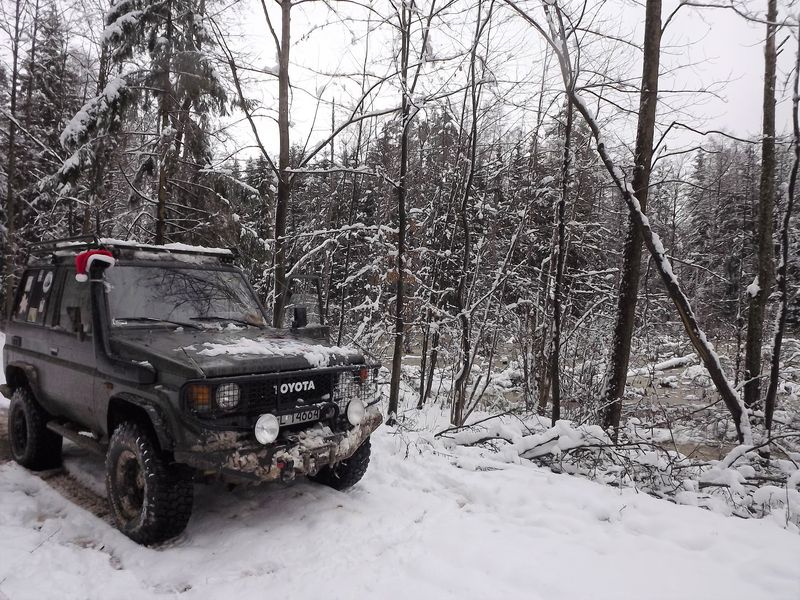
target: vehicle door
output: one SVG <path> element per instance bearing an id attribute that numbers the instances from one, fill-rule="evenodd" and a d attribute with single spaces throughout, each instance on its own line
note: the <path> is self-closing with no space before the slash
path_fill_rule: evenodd
<path id="1" fill-rule="evenodd" d="M 96 429 L 96 417 L 94 407 L 93 392 L 97 366 L 93 339 L 90 283 L 76 281 L 74 268 L 61 269 L 56 308 L 53 312 L 53 321 L 51 329 L 51 341 L 49 349 L 51 369 L 48 393 L 53 396 L 69 417 L 84 427 Z"/>

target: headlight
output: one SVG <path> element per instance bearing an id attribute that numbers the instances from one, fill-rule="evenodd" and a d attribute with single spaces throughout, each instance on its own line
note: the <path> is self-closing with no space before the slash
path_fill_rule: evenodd
<path id="1" fill-rule="evenodd" d="M 215 394 L 215 398 L 217 406 L 225 410 L 233 410 L 238 406 L 240 398 L 240 389 L 238 385 L 234 383 L 229 383 L 218 386 Z"/>
<path id="2" fill-rule="evenodd" d="M 361 400 L 355 399 L 348 404 L 346 412 L 348 420 L 354 426 L 358 425 L 363 421 L 366 414 L 366 409 L 364 404 Z"/>
<path id="3" fill-rule="evenodd" d="M 279 422 L 276 416 L 272 414 L 262 414 L 257 421 L 254 430 L 255 436 L 258 442 L 265 445 L 272 443 L 277 439 L 279 432 Z"/>

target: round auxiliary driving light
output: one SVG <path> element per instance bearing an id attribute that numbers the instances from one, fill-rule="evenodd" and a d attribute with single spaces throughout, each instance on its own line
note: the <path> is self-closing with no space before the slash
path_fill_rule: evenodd
<path id="1" fill-rule="evenodd" d="M 276 416 L 272 414 L 263 414 L 258 419 L 254 428 L 254 433 L 258 442 L 265 445 L 273 442 L 277 439 L 279 432 L 279 422 Z"/>
<path id="2" fill-rule="evenodd" d="M 228 383 L 217 387 L 215 395 L 216 405 L 225 410 L 233 410 L 238 406 L 240 398 L 240 387 L 234 383 Z"/>
<path id="3" fill-rule="evenodd" d="M 364 403 L 360 400 L 355 399 L 348 404 L 346 412 L 348 420 L 353 426 L 359 425 L 364 419 L 366 415 L 366 409 Z"/>

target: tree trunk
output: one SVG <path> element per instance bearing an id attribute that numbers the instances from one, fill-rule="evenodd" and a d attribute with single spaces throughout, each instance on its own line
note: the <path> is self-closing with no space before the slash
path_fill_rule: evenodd
<path id="1" fill-rule="evenodd" d="M 16 0 L 15 7 L 15 17 L 12 44 L 12 65 L 9 108 L 11 117 L 9 123 L 7 161 L 8 165 L 6 173 L 7 187 L 5 213 L 6 211 L 5 266 L 4 288 L 5 300 L 5 318 L 10 318 L 12 310 L 16 251 L 15 237 L 16 233 L 16 213 L 14 189 L 16 174 L 16 131 L 17 91 L 19 76 L 19 60 L 22 29 L 22 18 L 23 4 L 22 0 Z"/>
<path id="2" fill-rule="evenodd" d="M 404 322 L 404 292 L 407 183 L 406 179 L 408 164 L 408 131 L 410 112 L 410 105 L 408 95 L 408 65 L 411 23 L 411 7 L 403 4 L 401 8 L 401 67 L 400 72 L 402 92 L 399 178 L 395 190 L 398 214 L 398 234 L 396 264 L 397 276 L 395 302 L 395 316 L 394 339 L 387 424 L 395 424 L 398 409 L 403 350 Z"/>
<path id="3" fill-rule="evenodd" d="M 635 319 L 639 284 L 642 248 L 642 231 L 634 219 L 629 215 L 627 234 L 623 251 L 623 261 L 616 315 L 602 405 L 606 407 L 603 417 L 603 426 L 612 429 L 612 436 L 616 439 L 621 417 L 622 401 L 626 384 Z M 635 166 L 632 180 L 633 190 L 642 212 L 646 210 L 652 159 L 654 130 L 657 107 L 661 30 L 661 0 L 646 0 L 643 68 L 636 142 L 634 158 Z"/>
<path id="4" fill-rule="evenodd" d="M 787 273 L 790 241 L 789 236 L 797 176 L 800 165 L 800 121 L 798 116 L 800 68 L 800 44 L 799 42 L 795 64 L 793 90 L 793 143 L 794 159 L 792 165 L 787 188 L 786 205 L 780 232 L 780 258 L 778 264 L 776 278 L 776 286 L 779 298 L 772 347 L 770 365 L 770 377 L 765 402 L 765 425 L 769 435 L 771 433 L 774 412 L 776 405 L 777 390 L 779 375 L 781 347 L 786 323 L 788 306 Z"/>
<path id="5" fill-rule="evenodd" d="M 289 121 L 289 71 L 291 4 L 290 0 L 282 0 L 280 4 L 281 8 L 281 38 L 279 58 L 279 89 L 278 110 L 279 146 L 278 183 L 275 216 L 275 242 L 273 260 L 274 272 L 273 326 L 282 327 L 285 307 L 287 302 L 287 295 L 285 241 L 287 214 L 291 190 L 291 175 L 288 171 L 290 154 Z"/>
<path id="6" fill-rule="evenodd" d="M 745 351 L 744 394 L 745 405 L 749 408 L 759 404 L 760 394 L 761 354 L 763 339 L 763 326 L 766 306 L 772 284 L 773 272 L 773 210 L 775 190 L 774 182 L 775 172 L 775 125 L 776 37 L 777 0 L 768 0 L 766 33 L 763 99 L 762 152 L 759 194 L 759 211 L 756 237 L 757 253 L 757 280 L 758 290 L 751 298 L 749 305 L 747 335 Z"/>
<path id="7" fill-rule="evenodd" d="M 104 196 L 103 192 L 105 173 L 106 160 L 111 143 L 105 137 L 97 140 L 94 151 L 98 157 L 103 157 L 103 159 L 92 161 L 88 199 L 88 204 L 85 210 L 83 235 L 91 233 L 87 225 L 87 216 L 94 207 L 99 217 L 99 199 Z M 107 81 L 109 59 L 107 46 L 103 43 L 100 56 L 98 77 L 95 96 L 99 96 L 105 88 Z M 97 235 L 101 234 L 99 226 L 94 230 Z M 107 215 L 113 219 L 114 213 Z"/>
<path id="8" fill-rule="evenodd" d="M 26 91 L 25 108 L 25 127 L 30 130 L 31 122 L 32 96 L 33 89 L 36 84 L 35 76 L 37 64 L 36 61 L 37 41 L 39 20 L 39 0 L 36 0 L 34 7 L 33 21 L 32 23 L 33 27 L 31 39 L 31 45 L 28 63 L 28 87 Z"/>
<path id="9" fill-rule="evenodd" d="M 470 219 L 469 200 L 471 196 L 475 175 L 477 159 L 478 130 L 481 84 L 478 80 L 476 67 L 478 62 L 477 52 L 482 33 L 492 14 L 493 1 L 490 5 L 485 20 L 482 14 L 483 2 L 479 0 L 477 4 L 477 16 L 475 26 L 475 32 L 470 55 L 469 93 L 471 121 L 468 141 L 469 161 L 459 211 L 459 220 L 463 235 L 463 249 L 460 275 L 456 292 L 457 298 L 458 318 L 461 331 L 460 351 L 461 355 L 461 365 L 454 384 L 454 397 L 451 415 L 451 423 L 460 427 L 468 415 L 464 413 L 467 401 L 467 386 L 474 361 L 472 337 L 472 322 L 467 287 L 472 251 L 472 237 L 470 229 Z"/>
<path id="10" fill-rule="evenodd" d="M 170 77 L 168 71 L 162 74 L 163 87 L 159 105 L 159 118 L 160 122 L 159 131 L 160 138 L 158 147 L 159 161 L 159 174 L 157 192 L 157 198 L 155 232 L 155 245 L 164 244 L 166 239 L 167 203 L 168 189 L 167 191 L 168 176 L 171 148 L 171 143 L 165 144 L 163 136 L 164 131 L 169 126 L 172 103 L 172 94 Z M 172 19 L 170 11 L 167 18 L 166 36 L 171 45 L 172 33 Z M 84 233 L 88 233 L 91 228 L 91 219 L 84 219 Z M 87 213 L 91 209 L 87 206 Z"/>
<path id="11" fill-rule="evenodd" d="M 421 398 L 419 409 L 426 403 L 431 394 L 433 379 L 438 359 L 438 352 L 440 335 L 439 330 L 439 321 L 434 321 L 435 328 L 432 335 L 430 356 L 424 394 Z"/>
<path id="12" fill-rule="evenodd" d="M 573 110 L 571 98 L 568 93 L 566 101 L 566 121 L 564 135 L 563 157 L 561 177 L 561 192 L 557 203 L 556 216 L 557 235 L 555 269 L 553 289 L 553 319 L 552 344 L 550 356 L 550 374 L 552 398 L 552 408 L 551 419 L 553 426 L 561 417 L 561 398 L 560 375 L 561 321 L 562 313 L 561 298 L 566 249 L 565 220 L 566 201 L 569 190 L 570 179 L 571 145 L 573 122 Z"/>

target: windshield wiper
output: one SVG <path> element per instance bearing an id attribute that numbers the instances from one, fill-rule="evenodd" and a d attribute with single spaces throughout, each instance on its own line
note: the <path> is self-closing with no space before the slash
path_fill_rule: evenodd
<path id="1" fill-rule="evenodd" d="M 201 329 L 203 328 L 193 323 L 177 321 L 166 319 L 150 317 L 139 316 L 137 317 L 120 317 L 114 318 L 114 322 L 126 321 L 137 322 L 155 322 L 172 324 L 181 327 L 186 327 L 194 329 Z"/>
<path id="2" fill-rule="evenodd" d="M 246 320 L 234 318 L 217 316 L 195 316 L 190 319 L 194 321 L 226 321 L 252 327 L 260 327 L 259 325 L 246 321 Z"/>

